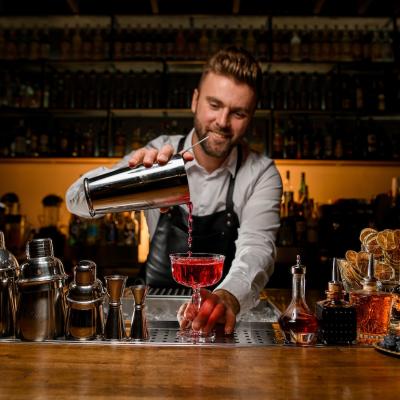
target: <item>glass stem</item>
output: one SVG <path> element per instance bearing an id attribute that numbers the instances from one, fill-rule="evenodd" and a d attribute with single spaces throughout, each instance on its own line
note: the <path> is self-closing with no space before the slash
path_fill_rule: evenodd
<path id="1" fill-rule="evenodd" d="M 193 288 L 192 299 L 192 304 L 194 305 L 197 312 L 200 310 L 201 302 L 200 288 L 199 287 L 195 287 Z"/>

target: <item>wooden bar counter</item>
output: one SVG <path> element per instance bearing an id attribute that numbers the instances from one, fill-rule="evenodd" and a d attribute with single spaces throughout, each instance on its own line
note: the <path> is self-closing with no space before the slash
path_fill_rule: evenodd
<path id="1" fill-rule="evenodd" d="M 307 399 L 340 399 L 375 400 L 398 399 L 400 392 L 400 359 L 382 354 L 370 347 L 313 347 L 305 348 L 280 345 L 249 347 L 212 347 L 176 345 L 176 346 L 98 343 L 10 343 L 3 341 L 0 345 L 0 399 L 126 399 L 130 398 L 147 399 Z"/>
<path id="2" fill-rule="evenodd" d="M 131 345 L 49 344 L 30 344 L 0 343 L 0 399 L 101 399 L 105 398 L 120 399 L 136 398 L 145 399 L 320 399 L 398 399 L 400 391 L 400 360 L 379 353 L 371 348 L 295 348 L 281 346 L 233 348 L 171 347 L 144 347 Z"/>

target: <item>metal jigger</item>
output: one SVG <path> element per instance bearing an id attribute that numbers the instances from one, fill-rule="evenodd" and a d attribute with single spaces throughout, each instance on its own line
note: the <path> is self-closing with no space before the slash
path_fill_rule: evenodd
<path id="1" fill-rule="evenodd" d="M 131 288 L 135 303 L 132 317 L 131 326 L 130 336 L 132 340 L 138 341 L 147 340 L 149 337 L 147 326 L 147 322 L 145 312 L 145 301 L 148 290 L 148 286 L 144 285 L 135 285 L 131 287 Z"/>
<path id="2" fill-rule="evenodd" d="M 109 298 L 109 308 L 104 333 L 104 340 L 121 340 L 126 339 L 126 334 L 122 311 L 121 298 L 123 294 L 128 276 L 114 275 L 104 277 Z"/>

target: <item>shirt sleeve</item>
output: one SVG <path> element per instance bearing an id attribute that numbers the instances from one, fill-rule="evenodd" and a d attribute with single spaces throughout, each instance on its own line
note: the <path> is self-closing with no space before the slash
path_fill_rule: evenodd
<path id="1" fill-rule="evenodd" d="M 240 315 L 258 304 L 260 292 L 265 286 L 273 272 L 276 253 L 275 241 L 280 224 L 280 205 L 282 193 L 282 183 L 280 175 L 273 162 L 269 159 L 269 163 L 262 171 L 258 173 L 250 168 L 251 184 L 247 186 L 242 208 L 238 210 L 240 225 L 236 242 L 236 253 L 229 272 L 218 288 L 226 290 L 235 296 L 240 304 Z M 239 171 L 236 184 L 239 184 Z"/>

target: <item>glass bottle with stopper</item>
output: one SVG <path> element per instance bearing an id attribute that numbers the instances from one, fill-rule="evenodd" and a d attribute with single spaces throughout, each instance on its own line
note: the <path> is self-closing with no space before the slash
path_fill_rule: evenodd
<path id="1" fill-rule="evenodd" d="M 291 269 L 293 277 L 292 280 L 292 298 L 290 304 L 284 312 L 279 318 L 278 322 L 284 334 L 286 342 L 303 346 L 313 344 L 316 342 L 318 329 L 318 322 L 316 318 L 310 310 L 305 299 L 305 279 L 306 267 L 301 264 L 300 256 L 297 254 L 297 262 Z"/>
<path id="2" fill-rule="evenodd" d="M 326 292 L 327 298 L 316 303 L 316 315 L 319 325 L 319 340 L 325 344 L 352 344 L 357 339 L 357 326 L 356 311 L 355 307 L 348 302 L 344 300 L 344 292 L 342 283 L 339 279 L 337 263 L 335 257 L 333 260 L 332 279 L 328 284 L 328 289 Z"/>
<path id="3" fill-rule="evenodd" d="M 358 342 L 365 344 L 373 344 L 381 340 L 387 333 L 389 328 L 392 303 L 392 294 L 378 290 L 377 280 L 374 276 L 374 260 L 372 252 L 369 257 L 367 277 L 363 281 L 363 288 L 359 290 L 350 291 L 350 303 L 356 305 L 357 319 Z"/>

